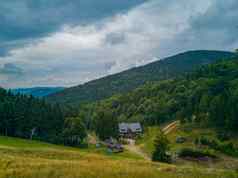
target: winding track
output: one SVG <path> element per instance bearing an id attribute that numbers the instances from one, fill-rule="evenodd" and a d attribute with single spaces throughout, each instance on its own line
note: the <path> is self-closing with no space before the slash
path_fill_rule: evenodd
<path id="1" fill-rule="evenodd" d="M 124 146 L 125 148 L 126 149 L 142 157 L 146 160 L 150 161 L 151 159 L 140 147 L 135 144 L 135 140 L 131 139 L 128 139 L 129 144 Z M 169 124 L 161 130 L 163 131 L 165 135 L 167 135 L 177 128 L 179 124 L 179 121 L 173 121 L 173 122 Z"/>
<path id="2" fill-rule="evenodd" d="M 128 139 L 129 144 L 124 146 L 126 150 L 127 149 L 129 151 L 138 155 L 141 157 L 142 157 L 146 160 L 151 161 L 151 159 L 140 147 L 135 144 L 135 140 L 131 139 Z"/>

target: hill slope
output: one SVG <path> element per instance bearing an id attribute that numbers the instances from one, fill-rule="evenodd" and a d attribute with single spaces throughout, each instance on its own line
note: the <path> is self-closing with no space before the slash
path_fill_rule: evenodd
<path id="1" fill-rule="evenodd" d="M 19 94 L 18 93 L 26 95 L 31 95 L 37 97 L 44 97 L 49 95 L 63 90 L 65 88 L 61 87 L 36 87 L 32 88 L 19 88 L 10 90 L 15 94 Z"/>
<path id="2" fill-rule="evenodd" d="M 77 104 L 94 101 L 100 100 L 111 96 L 114 94 L 127 92 L 132 90 L 150 81 L 156 81 L 165 79 L 173 77 L 184 72 L 187 72 L 192 70 L 200 65 L 208 64 L 217 61 L 217 59 L 226 58 L 230 57 L 235 54 L 230 52 L 218 51 L 204 51 L 191 51 L 183 53 L 170 57 L 164 59 L 147 65 L 132 69 L 113 75 L 89 82 L 85 84 L 70 88 L 65 89 L 64 91 L 53 94 L 47 97 L 49 101 L 71 104 Z"/>
<path id="3" fill-rule="evenodd" d="M 94 105 L 94 119 L 102 121 L 102 116 L 111 116 L 109 119 L 116 122 L 128 122 L 139 121 L 146 125 L 155 125 L 170 120 L 179 119 L 183 122 L 195 122 L 206 126 L 207 127 L 213 127 L 218 129 L 221 131 L 237 133 L 238 121 L 237 113 L 238 107 L 238 58 L 234 57 L 229 60 L 223 60 L 216 63 L 204 66 L 191 73 L 179 78 L 157 82 L 148 83 L 126 94 L 117 95 L 101 101 Z M 107 122 L 100 125 L 106 126 Z"/>
<path id="4" fill-rule="evenodd" d="M 142 178 L 146 177 L 155 178 L 191 178 L 189 177 L 210 178 L 235 178 L 237 175 L 234 170 L 214 169 L 214 171 L 204 168 L 199 168 L 195 169 L 191 167 L 177 167 L 173 165 L 154 163 L 147 161 L 128 158 L 101 155 L 96 153 L 84 151 L 81 149 L 58 146 L 32 141 L 17 139 L 6 137 L 0 137 L 0 152 L 1 156 L 0 163 L 0 178 L 17 178 L 21 177 L 28 178 L 62 178 L 66 177 L 69 178 L 105 178 Z"/>

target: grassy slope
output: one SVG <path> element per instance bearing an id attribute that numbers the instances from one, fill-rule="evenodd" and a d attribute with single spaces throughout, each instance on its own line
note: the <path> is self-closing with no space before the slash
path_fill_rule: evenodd
<path id="1" fill-rule="evenodd" d="M 181 126 L 176 129 L 167 135 L 168 139 L 169 139 L 171 144 L 170 145 L 172 154 L 173 154 L 177 153 L 180 149 L 185 148 L 195 148 L 194 142 L 195 138 L 196 138 L 202 135 L 207 136 L 205 137 L 215 138 L 215 131 L 209 128 L 209 129 L 194 127 L 191 125 L 187 125 L 185 126 Z M 208 168 L 236 170 L 238 169 L 238 159 L 233 158 L 225 155 L 218 152 L 215 153 L 219 156 L 219 160 L 211 163 L 212 162 L 196 162 L 179 159 L 177 161 L 175 164 L 178 166 L 191 166 L 203 168 Z M 152 151 L 153 153 L 154 146 L 153 146 L 157 131 L 160 127 L 149 127 L 146 131 L 145 135 L 140 139 L 137 143 L 146 153 L 151 155 Z M 180 143 L 176 143 L 176 138 L 179 136 L 184 137 L 187 139 L 185 143 L 181 144 Z M 234 143 L 236 144 L 238 139 L 234 139 Z M 211 150 L 209 151 L 213 151 L 215 150 Z"/>
<path id="2" fill-rule="evenodd" d="M 63 177 L 72 178 L 128 178 L 141 178 L 147 177 L 154 178 L 158 177 L 163 178 L 185 178 L 196 177 L 201 178 L 236 177 L 235 173 L 222 170 L 213 171 L 204 169 L 203 170 L 186 167 L 177 167 L 170 165 L 153 163 L 135 158 L 134 156 L 126 155 L 130 157 L 127 160 L 123 155 L 113 156 L 107 156 L 103 154 L 94 153 L 94 149 L 86 150 L 87 151 L 74 148 L 59 146 L 38 142 L 12 138 L 0 137 L 0 178 L 65 178 Z"/>
<path id="3" fill-rule="evenodd" d="M 57 153 L 66 152 L 73 152 L 82 155 L 91 154 L 97 154 L 108 157 L 112 159 L 122 159 L 126 158 L 131 159 L 142 159 L 142 158 L 138 156 L 127 151 L 117 154 L 111 154 L 107 152 L 106 148 L 101 147 L 103 148 L 96 149 L 95 146 L 91 145 L 86 149 L 82 149 L 57 145 L 46 143 L 45 142 L 31 141 L 17 138 L 7 137 L 1 137 L 0 135 L 0 149 L 5 149 L 17 151 L 30 152 L 41 152 L 49 153 L 53 152 Z"/>

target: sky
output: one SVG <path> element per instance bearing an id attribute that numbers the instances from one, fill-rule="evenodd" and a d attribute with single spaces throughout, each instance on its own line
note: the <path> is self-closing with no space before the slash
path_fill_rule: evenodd
<path id="1" fill-rule="evenodd" d="M 152 62 L 177 53 L 192 50 L 202 49 L 217 50 L 227 50 L 231 51 L 238 48 L 238 0 L 165 0 L 76 0 L 9 0 L 0 2 L 0 86 L 6 88 L 16 88 L 42 86 L 63 86 L 68 87 L 78 85 L 89 81 L 98 78 Z"/>

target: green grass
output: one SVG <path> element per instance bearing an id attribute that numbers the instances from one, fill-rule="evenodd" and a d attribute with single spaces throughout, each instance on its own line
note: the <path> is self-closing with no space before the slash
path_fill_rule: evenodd
<path id="1" fill-rule="evenodd" d="M 209 139 L 210 140 L 217 140 L 217 136 L 216 131 L 210 128 L 202 128 L 191 124 L 187 124 L 181 126 L 174 131 L 167 135 L 167 136 L 171 143 L 171 150 L 174 152 L 184 148 L 184 147 L 189 148 L 193 148 L 191 149 L 198 147 L 195 143 L 196 138 L 200 138 L 204 136 L 204 137 Z M 184 143 L 180 144 L 181 143 L 176 143 L 176 138 L 178 137 L 182 137 L 186 138 L 186 141 Z M 211 149 L 207 146 L 201 146 L 199 147 L 203 147 L 205 149 Z M 232 139 L 228 141 L 235 143 L 233 139 Z M 217 154 L 220 154 L 218 151 Z M 216 150 L 211 150 L 214 151 Z"/>
<path id="2" fill-rule="evenodd" d="M 105 148 L 96 149 L 92 146 L 87 149 L 82 149 L 60 146 L 34 141 L 5 137 L 0 137 L 0 178 L 80 178 L 148 178 L 189 178 L 193 177 L 200 178 L 235 178 L 238 176 L 235 171 L 220 169 L 213 170 L 196 168 L 189 166 L 178 167 L 174 165 L 170 165 L 159 163 L 153 163 L 149 161 L 146 161 L 126 151 L 126 152 L 119 154 L 108 154 L 104 152 Z"/>
<path id="3" fill-rule="evenodd" d="M 156 126 L 154 127 L 148 127 L 145 131 L 144 135 L 138 140 L 137 140 L 136 144 L 139 145 L 142 150 L 150 156 L 154 149 L 154 141 L 157 135 L 158 131 L 160 128 Z"/>
<path id="4" fill-rule="evenodd" d="M 18 138 L 6 137 L 0 136 L 0 148 L 3 147 L 14 148 L 18 148 L 25 149 L 23 148 L 29 149 L 27 148 L 34 149 L 61 149 L 68 149 L 69 147 L 60 146 L 43 142 L 37 141 L 31 141 L 23 139 Z"/>
<path id="5" fill-rule="evenodd" d="M 197 149 L 197 147 L 194 143 L 195 139 L 202 136 L 205 136 L 212 139 L 216 137 L 216 134 L 214 130 L 205 128 L 201 128 L 191 125 L 183 125 L 174 130 L 170 133 L 167 136 L 170 142 L 170 151 L 172 155 L 176 155 L 179 151 L 185 148 Z M 215 161 L 211 162 L 204 162 L 192 161 L 181 159 L 177 159 L 175 163 L 174 164 L 178 166 L 184 166 L 200 168 L 222 169 L 237 170 L 238 170 L 238 159 L 236 158 L 230 157 L 223 154 L 217 151 L 210 149 L 206 147 L 205 150 L 212 152 L 217 155 L 219 159 Z M 149 127 L 145 132 L 144 136 L 140 139 L 137 142 L 138 146 L 140 146 L 147 154 L 151 155 L 153 151 L 154 147 L 154 140 L 156 137 L 159 127 Z M 183 143 L 176 143 L 176 138 L 178 137 L 185 137 L 186 141 Z M 236 140 L 237 142 L 237 139 L 233 139 Z"/>
<path id="6" fill-rule="evenodd" d="M 39 153 L 42 152 L 53 152 L 70 151 L 74 151 L 79 153 L 82 155 L 93 153 L 98 154 L 109 157 L 112 159 L 119 159 L 117 160 L 124 159 L 142 159 L 141 157 L 133 153 L 129 152 L 126 149 L 124 152 L 120 153 L 109 153 L 105 147 L 97 148 L 93 145 L 89 145 L 89 147 L 87 148 L 77 148 L 64 146 L 56 145 L 38 141 L 31 141 L 19 138 L 5 137 L 0 136 L 0 149 L 20 151 L 23 152 L 32 152 L 34 151 Z"/>

